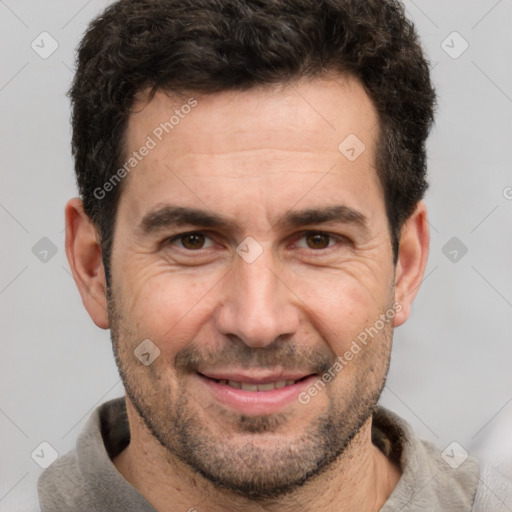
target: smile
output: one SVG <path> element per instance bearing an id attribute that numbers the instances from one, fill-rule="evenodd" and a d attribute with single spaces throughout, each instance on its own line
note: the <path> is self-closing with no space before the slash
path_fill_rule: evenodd
<path id="1" fill-rule="evenodd" d="M 298 395 L 315 381 L 318 376 L 314 374 L 303 375 L 297 374 L 280 374 L 261 376 L 236 373 L 231 375 L 223 374 L 212 374 L 206 375 L 198 371 L 195 375 L 207 395 L 201 393 L 202 396 L 209 396 L 215 401 L 229 408 L 245 414 L 260 415 L 277 413 L 287 406 L 300 405 L 298 401 Z"/>

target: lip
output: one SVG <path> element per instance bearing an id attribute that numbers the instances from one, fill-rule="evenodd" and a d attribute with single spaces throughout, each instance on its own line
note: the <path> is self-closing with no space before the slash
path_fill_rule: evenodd
<path id="1" fill-rule="evenodd" d="M 267 415 L 279 412 L 288 405 L 298 402 L 298 395 L 312 384 L 319 377 L 315 373 L 305 377 L 303 374 L 296 378 L 304 378 L 294 384 L 278 389 L 267 391 L 246 391 L 234 388 L 226 384 L 222 384 L 200 373 L 194 375 L 213 397 L 217 401 L 230 408 L 242 413 L 250 415 Z M 280 377 L 294 375 L 290 373 L 284 374 L 274 374 L 270 377 L 260 377 L 256 379 L 248 380 L 248 374 L 241 375 L 231 372 L 227 374 L 219 374 L 218 380 L 232 380 L 258 384 L 280 380 L 296 380 L 293 377 L 286 379 Z"/>

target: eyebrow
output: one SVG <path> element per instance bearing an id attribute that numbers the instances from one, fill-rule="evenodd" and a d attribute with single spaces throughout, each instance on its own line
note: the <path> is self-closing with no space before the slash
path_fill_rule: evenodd
<path id="1" fill-rule="evenodd" d="M 230 219 L 210 211 L 201 209 L 169 205 L 164 205 L 146 214 L 138 225 L 138 232 L 143 235 L 150 235 L 167 229 L 185 226 L 191 226 L 229 230 L 234 232 L 240 230 L 238 224 Z M 368 227 L 368 219 L 363 213 L 345 205 L 336 205 L 318 208 L 313 208 L 296 211 L 291 210 L 285 214 L 270 229 L 281 228 L 296 228 L 312 224 L 335 223 L 354 225 L 366 231 Z"/>

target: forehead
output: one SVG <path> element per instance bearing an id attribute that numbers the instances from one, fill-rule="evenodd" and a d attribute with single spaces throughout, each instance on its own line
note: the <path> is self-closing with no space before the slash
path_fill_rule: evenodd
<path id="1" fill-rule="evenodd" d="M 162 136 L 172 134 L 175 139 L 185 132 L 184 126 L 196 131 L 195 139 L 180 138 L 179 143 L 184 151 L 216 148 L 219 142 L 218 137 L 237 135 L 237 142 L 244 145 L 239 148 L 246 150 L 263 143 L 281 142 L 275 135 L 283 135 L 291 143 L 311 142 L 315 135 L 322 134 L 326 149 L 332 149 L 333 144 L 342 140 L 349 130 L 363 139 L 368 140 L 367 131 L 373 129 L 377 122 L 377 115 L 371 100 L 358 80 L 354 77 L 337 75 L 330 78 L 304 79 L 286 84 L 266 85 L 242 91 L 226 91 L 210 94 L 182 93 L 178 95 L 159 89 L 150 100 L 146 90 L 138 94 L 128 123 L 127 140 L 130 146 L 136 146 L 137 139 L 154 130 L 162 123 L 170 122 L 172 128 Z M 187 108 L 191 98 L 195 98 L 200 108 Z M 186 143 L 193 143 L 192 148 Z M 300 149 L 308 149 L 308 145 Z M 286 133 L 281 132 L 286 127 Z"/>
<path id="2" fill-rule="evenodd" d="M 121 199 L 129 197 L 131 217 L 142 216 L 156 204 L 169 202 L 186 206 L 202 204 L 218 210 L 232 206 L 232 213 L 239 214 L 256 201 L 261 208 L 288 207 L 300 199 L 303 207 L 320 202 L 361 201 L 382 197 L 374 165 L 378 122 L 377 114 L 370 99 L 359 82 L 355 78 L 341 76 L 334 79 L 310 79 L 284 85 L 260 87 L 242 91 L 228 91 L 203 95 L 187 94 L 177 95 L 158 90 L 150 101 L 141 94 L 130 116 L 126 133 L 126 159 L 146 145 L 151 147 L 129 173 Z"/>

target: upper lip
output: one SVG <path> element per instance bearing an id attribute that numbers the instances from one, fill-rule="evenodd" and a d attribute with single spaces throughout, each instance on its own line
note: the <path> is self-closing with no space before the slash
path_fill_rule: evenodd
<path id="1" fill-rule="evenodd" d="M 308 376 L 312 375 L 312 372 L 296 371 L 274 370 L 271 371 L 263 369 L 259 370 L 254 369 L 251 371 L 243 370 L 204 370 L 198 371 L 198 373 L 209 378 L 219 380 L 228 380 L 253 384 L 262 384 L 281 381 L 294 380 L 298 380 Z"/>

